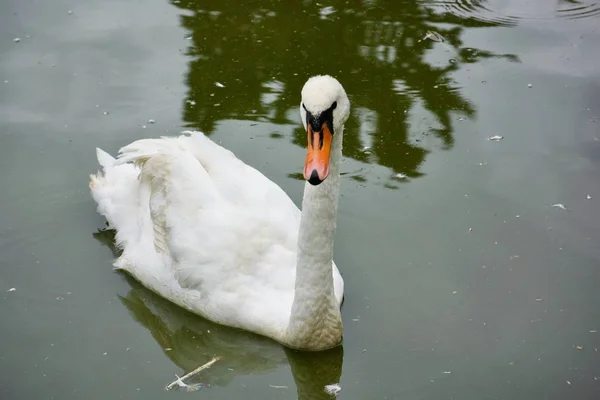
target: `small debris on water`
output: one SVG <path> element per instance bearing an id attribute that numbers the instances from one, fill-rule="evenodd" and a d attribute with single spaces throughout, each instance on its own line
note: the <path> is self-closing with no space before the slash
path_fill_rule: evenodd
<path id="1" fill-rule="evenodd" d="M 68 15 L 72 15 L 73 13 L 73 11 L 72 10 L 68 10 L 67 14 L 68 12 Z"/>
<path id="2" fill-rule="evenodd" d="M 538 298 L 535 299 L 536 302 L 540 302 L 544 299 L 538 297 Z"/>
<path id="3" fill-rule="evenodd" d="M 221 359 L 221 357 L 214 357 L 213 359 L 202 365 L 180 378 L 179 376 L 175 375 L 177 379 L 166 386 L 164 390 L 171 390 L 176 387 L 176 386 L 180 388 L 185 387 L 189 391 L 195 391 L 206 385 L 200 384 L 188 385 L 183 382 L 184 380 L 193 376 L 197 374 L 205 369 L 210 368 L 213 364 Z"/>
<path id="4" fill-rule="evenodd" d="M 336 384 L 332 384 L 328 385 L 325 386 L 325 392 L 330 395 L 337 395 L 341 390 L 341 388 L 339 384 L 337 382 Z"/>
<path id="5" fill-rule="evenodd" d="M 474 229 L 470 228 L 469 227 L 468 232 L 472 232 L 473 230 Z"/>
<path id="6" fill-rule="evenodd" d="M 459 292 L 455 290 L 455 291 L 452 292 L 452 294 L 456 294 Z"/>
<path id="7" fill-rule="evenodd" d="M 582 349 L 583 351 L 584 347 L 580 345 L 578 345 L 577 344 L 576 349 L 581 351 Z"/>
<path id="8" fill-rule="evenodd" d="M 404 179 L 408 178 L 408 176 L 402 173 L 398 173 L 394 175 L 394 178 L 399 179 Z"/>
<path id="9" fill-rule="evenodd" d="M 598 331 L 596 330 L 591 330 L 588 332 L 592 333 L 596 333 Z"/>
<path id="10" fill-rule="evenodd" d="M 425 35 L 419 42 L 428 39 L 437 42 L 444 42 L 445 39 L 438 33 L 434 31 L 427 31 Z"/>
<path id="11" fill-rule="evenodd" d="M 12 292 L 16 291 L 16 288 L 13 287 L 13 288 L 8 289 L 7 292 Z"/>
<path id="12" fill-rule="evenodd" d="M 462 117 L 460 117 L 459 116 L 458 121 L 463 121 L 467 119 L 463 117 Z"/>
<path id="13" fill-rule="evenodd" d="M 21 40 L 21 39 L 17 37 L 18 38 L 14 38 L 13 40 L 15 43 L 19 43 Z"/>
<path id="14" fill-rule="evenodd" d="M 532 88 L 532 84 L 528 84 L 528 86 L 527 84 L 528 88 Z"/>
<path id="15" fill-rule="evenodd" d="M 269 385 L 269 387 L 277 389 L 288 389 L 288 386 L 278 385 Z"/>
<path id="16" fill-rule="evenodd" d="M 451 371 L 445 371 L 442 373 L 447 374 L 451 374 Z"/>
<path id="17" fill-rule="evenodd" d="M 567 380 L 566 383 L 570 386 L 571 386 L 571 382 Z"/>
<path id="18" fill-rule="evenodd" d="M 197 103 L 193 100 L 186 100 L 186 103 L 190 104 L 191 106 L 195 106 L 196 104 Z"/>
<path id="19" fill-rule="evenodd" d="M 148 122 L 148 124 L 155 124 L 156 121 L 153 119 L 149 119 Z"/>
<path id="20" fill-rule="evenodd" d="M 591 198 L 592 200 L 592 196 L 588 194 L 586 195 L 586 199 L 590 200 Z"/>
<path id="21" fill-rule="evenodd" d="M 224 88 L 225 87 L 222 83 L 218 82 L 216 82 L 215 85 L 220 88 Z"/>
<path id="22" fill-rule="evenodd" d="M 559 208 L 563 210 L 566 210 L 566 208 L 564 204 L 560 203 L 555 203 L 557 204 L 553 204 L 552 207 Z"/>
<path id="23" fill-rule="evenodd" d="M 203 385 L 199 383 L 200 384 L 195 384 L 189 385 L 183 382 L 183 380 L 177 375 L 175 375 L 177 379 L 174 383 L 176 383 L 177 387 L 181 388 L 185 388 L 187 392 L 191 392 L 196 391 L 203 387 Z"/>
<path id="24" fill-rule="evenodd" d="M 109 115 L 109 112 L 108 111 L 104 111 L 103 114 L 105 115 Z"/>
<path id="25" fill-rule="evenodd" d="M 456 63 L 456 59 L 452 59 L 454 58 L 450 59 L 449 61 L 451 64 L 455 64 Z"/>
<path id="26" fill-rule="evenodd" d="M 491 141 L 499 141 L 503 139 L 505 137 L 498 135 L 495 135 L 488 137 L 488 140 Z"/>

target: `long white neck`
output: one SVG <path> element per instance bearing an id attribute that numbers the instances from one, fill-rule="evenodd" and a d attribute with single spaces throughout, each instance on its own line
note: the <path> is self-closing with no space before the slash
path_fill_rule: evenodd
<path id="1" fill-rule="evenodd" d="M 343 126 L 339 126 L 333 138 L 330 159 L 330 171 L 328 176 L 319 186 L 313 186 L 307 182 L 305 186 L 302 207 L 302 214 L 298 240 L 295 291 L 295 295 L 292 307 L 290 321 L 286 334 L 286 339 L 290 346 L 304 349 L 319 350 L 334 347 L 341 341 L 342 331 L 342 324 L 339 306 L 334 295 L 333 276 L 332 272 L 334 240 L 340 183 L 340 163 L 342 155 L 342 134 Z"/>

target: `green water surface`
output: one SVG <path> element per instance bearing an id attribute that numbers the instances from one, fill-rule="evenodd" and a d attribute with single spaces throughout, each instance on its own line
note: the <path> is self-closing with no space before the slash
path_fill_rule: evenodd
<path id="1" fill-rule="evenodd" d="M 600 29 L 599 1 L 492 0 L 402 1 L 382 0 L 218 0 L 78 0 L 4 0 L 0 5 L 0 392 L 1 400 L 40 399 L 330 399 L 323 386 L 340 382 L 339 399 L 467 399 L 600 399 Z M 87 189 L 89 174 L 97 171 L 96 145 L 114 154 L 121 146 L 139 138 L 174 135 L 185 129 L 199 129 L 274 180 L 300 205 L 305 136 L 299 118 L 300 89 L 310 75 L 327 73 L 338 77 L 351 98 L 352 112 L 345 131 L 343 173 L 335 257 L 346 283 L 344 347 L 316 355 L 289 351 L 266 339 L 209 323 L 166 302 L 111 267 L 115 249 Z M 192 381 L 211 385 L 196 392 L 164 391 L 165 385 L 215 356 L 224 357 Z"/>

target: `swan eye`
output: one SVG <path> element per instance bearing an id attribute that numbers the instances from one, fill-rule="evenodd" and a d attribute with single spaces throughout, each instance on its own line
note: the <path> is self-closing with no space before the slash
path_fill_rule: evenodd
<path id="1" fill-rule="evenodd" d="M 337 101 L 334 101 L 331 107 L 331 111 L 332 110 L 336 109 L 337 105 Z"/>

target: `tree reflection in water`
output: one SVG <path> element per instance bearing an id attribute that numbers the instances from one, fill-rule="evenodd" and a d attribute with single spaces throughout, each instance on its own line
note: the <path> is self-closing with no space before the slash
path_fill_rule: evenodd
<path id="1" fill-rule="evenodd" d="M 191 59 L 187 79 L 189 91 L 185 104 L 183 117 L 188 127 L 198 129 L 210 135 L 219 119 L 236 119 L 298 125 L 292 141 L 304 147 L 305 135 L 300 126 L 298 113 L 299 93 L 308 76 L 326 73 L 336 76 L 344 85 L 351 98 L 353 110 L 345 132 L 344 155 L 365 162 L 376 163 L 411 177 L 420 176 L 419 167 L 428 152 L 419 142 L 422 135 L 436 135 L 442 142 L 445 149 L 452 148 L 454 140 L 454 121 L 461 115 L 467 118 L 475 116 L 475 106 L 461 95 L 461 88 L 451 77 L 462 65 L 490 58 L 502 58 L 518 62 L 517 56 L 495 54 L 486 50 L 464 47 L 461 39 L 465 28 L 492 28 L 496 23 L 460 17 L 447 12 L 439 13 L 434 2 L 416 1 L 376 0 L 351 2 L 336 0 L 321 4 L 311 0 L 297 1 L 171 0 L 172 4 L 187 11 L 180 16 L 182 26 L 190 32 L 188 54 Z M 416 106 L 424 108 L 433 118 L 426 128 L 410 128 L 409 119 Z M 442 44 L 422 39 L 428 31 L 439 32 L 445 40 Z M 225 88 L 215 87 L 216 82 L 224 83 Z"/>

